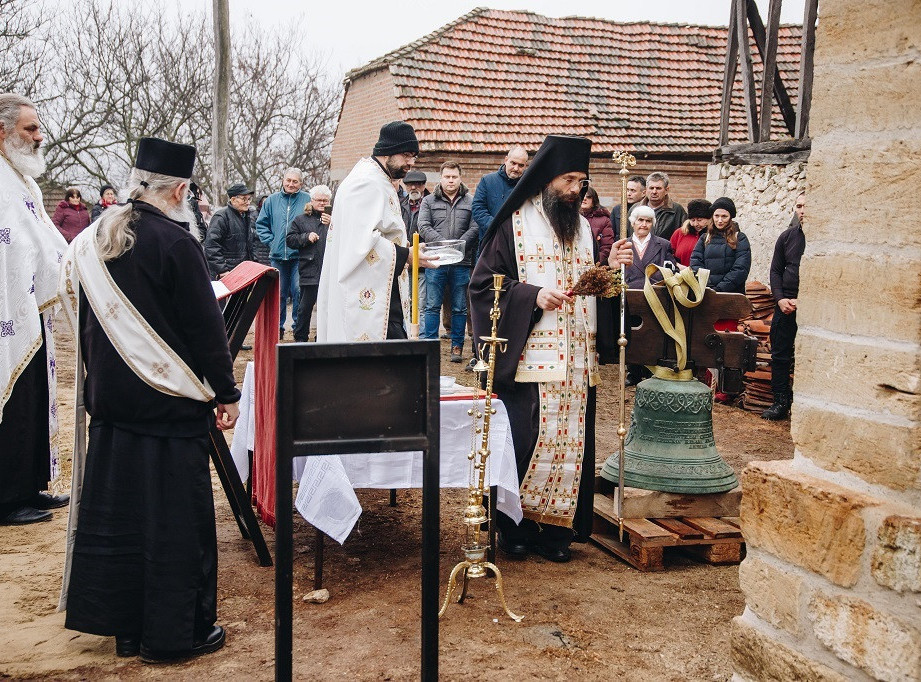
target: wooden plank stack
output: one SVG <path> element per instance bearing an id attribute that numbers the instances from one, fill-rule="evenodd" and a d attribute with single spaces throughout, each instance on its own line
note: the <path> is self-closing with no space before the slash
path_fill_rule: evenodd
<path id="1" fill-rule="evenodd" d="M 756 357 L 757 367 L 755 371 L 745 373 L 743 381 L 745 386 L 741 403 L 743 408 L 759 414 L 773 403 L 773 395 L 771 389 L 771 355 L 769 335 L 774 308 L 774 300 L 769 288 L 756 280 L 746 284 L 746 294 L 753 307 L 752 316 L 741 321 L 741 327 L 744 332 L 758 338 L 759 343 Z"/>

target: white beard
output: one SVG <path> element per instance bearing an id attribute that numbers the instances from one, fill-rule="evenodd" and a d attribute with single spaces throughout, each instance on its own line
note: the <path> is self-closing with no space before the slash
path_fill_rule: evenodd
<path id="1" fill-rule="evenodd" d="M 188 201 L 181 201 L 178 205 L 172 206 L 163 211 L 166 216 L 174 221 L 188 223 L 190 233 L 201 242 L 201 237 L 196 218 Z"/>
<path id="2" fill-rule="evenodd" d="M 41 149 L 22 139 L 19 135 L 15 133 L 7 138 L 5 153 L 11 163 L 22 175 L 34 178 L 41 176 L 46 171 L 46 162 Z"/>

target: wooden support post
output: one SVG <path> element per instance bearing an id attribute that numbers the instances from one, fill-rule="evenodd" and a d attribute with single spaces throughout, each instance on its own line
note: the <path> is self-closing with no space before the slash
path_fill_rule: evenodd
<path id="1" fill-rule="evenodd" d="M 759 142 L 759 134 L 756 93 L 752 58 L 749 41 L 746 0 L 734 0 L 735 10 L 735 26 L 739 47 L 740 65 L 744 95 L 746 120 L 750 142 Z"/>
<path id="2" fill-rule="evenodd" d="M 763 63 L 763 74 L 761 94 L 760 119 L 760 142 L 770 141 L 770 135 L 773 95 L 776 82 L 783 86 L 776 69 L 780 13 L 782 0 L 770 0 L 765 40 L 763 46 L 756 40 Z M 754 32 L 755 22 L 750 14 L 749 20 Z M 760 16 L 755 5 L 755 16 L 760 24 Z M 750 12 L 754 4 L 753 0 L 748 4 Z"/>
<path id="3" fill-rule="evenodd" d="M 773 87 L 773 95 L 779 106 L 785 125 L 790 136 L 794 136 L 796 114 L 791 100 L 776 64 L 776 46 L 775 49 Z M 755 0 L 747 0 L 749 23 L 755 42 L 763 63 L 767 62 L 767 44 L 766 31 L 761 19 Z M 777 11 L 777 27 L 769 30 L 774 39 L 778 38 L 779 28 L 779 7 L 775 10 L 772 5 L 769 9 L 769 24 L 774 11 Z M 767 141 L 767 138 L 762 137 L 762 141 Z M 782 0 L 778 0 L 778 6 Z M 769 93 L 772 88 L 768 88 Z"/>
<path id="4" fill-rule="evenodd" d="M 813 81 L 815 36 L 818 0 L 806 0 L 805 4 L 798 92 L 798 102 L 795 131 L 795 138 L 800 139 L 808 137 L 809 119 Z"/>
<path id="5" fill-rule="evenodd" d="M 213 0 L 213 19 L 215 43 L 215 60 L 212 134 L 213 166 L 212 192 L 211 203 L 223 202 L 226 194 L 226 164 L 228 133 L 229 100 L 231 73 L 231 44 L 229 20 L 229 0 Z"/>
<path id="6" fill-rule="evenodd" d="M 733 86 L 735 78 L 738 47 L 737 33 L 735 29 L 736 3 L 732 2 L 730 12 L 729 28 L 727 36 L 727 48 L 724 72 L 721 107 L 720 128 L 720 146 L 726 146 L 729 142 L 729 121 Z"/>

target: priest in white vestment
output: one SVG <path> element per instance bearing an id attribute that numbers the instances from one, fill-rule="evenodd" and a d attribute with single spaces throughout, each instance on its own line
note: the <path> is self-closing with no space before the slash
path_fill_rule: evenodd
<path id="1" fill-rule="evenodd" d="M 58 302 L 57 287 L 59 265 L 67 244 L 44 210 L 41 191 L 33 178 L 41 175 L 46 168 L 40 145 L 43 140 L 37 110 L 29 98 L 4 92 L 0 96 L 0 279 L 0 453 L 0 525 L 19 525 L 51 520 L 51 509 L 68 504 L 67 495 L 55 496 L 43 491 L 58 473 L 57 415 L 52 313 Z"/>
<path id="2" fill-rule="evenodd" d="M 358 161 L 337 191 L 320 280 L 318 297 L 317 338 L 319 342 L 360 342 L 407 338 L 405 321 L 409 312 L 408 279 L 406 268 L 410 255 L 399 199 L 392 182 L 402 178 L 412 169 L 419 151 L 419 144 L 412 126 L 402 121 L 394 121 L 383 126 L 371 156 Z M 435 265 L 420 258 L 423 268 Z"/>

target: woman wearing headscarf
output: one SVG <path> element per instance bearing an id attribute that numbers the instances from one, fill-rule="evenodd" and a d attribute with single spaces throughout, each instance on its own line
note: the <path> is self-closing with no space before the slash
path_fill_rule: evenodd
<path id="1" fill-rule="evenodd" d="M 109 207 L 116 204 L 117 200 L 115 189 L 112 185 L 104 184 L 100 189 L 100 199 L 93 207 L 91 214 L 91 222 L 95 222 L 102 214 Z"/>
<path id="2" fill-rule="evenodd" d="M 707 286 L 719 292 L 745 293 L 745 286 L 751 265 L 751 253 L 749 241 L 745 234 L 741 232 L 735 219 L 736 209 L 733 201 L 727 197 L 720 197 L 711 204 L 711 225 L 699 239 L 690 257 L 690 266 L 696 274 L 699 268 L 707 268 L 710 272 Z"/>
<path id="3" fill-rule="evenodd" d="M 689 266 L 692 253 L 700 236 L 711 226 L 711 203 L 705 199 L 690 200 L 687 207 L 688 217 L 679 229 L 672 234 L 670 241 L 675 258 L 680 265 Z"/>
<path id="4" fill-rule="evenodd" d="M 595 189 L 589 186 L 581 204 L 581 213 L 589 222 L 597 247 L 597 262 L 606 263 L 615 239 L 609 211 L 600 205 L 598 195 Z"/>
<path id="5" fill-rule="evenodd" d="M 655 220 L 655 210 L 648 206 L 638 204 L 630 211 L 629 222 L 633 229 L 631 240 L 633 251 L 633 263 L 626 268 L 626 279 L 628 288 L 635 289 L 642 289 L 645 282 L 645 268 L 651 264 L 662 266 L 668 261 L 674 263 L 674 256 L 669 240 L 651 234 Z M 657 271 L 650 276 L 650 281 L 654 283 L 662 279 L 661 274 Z"/>

